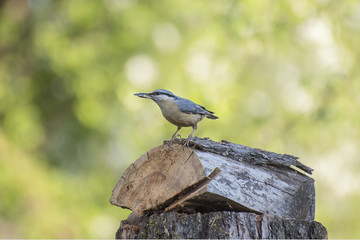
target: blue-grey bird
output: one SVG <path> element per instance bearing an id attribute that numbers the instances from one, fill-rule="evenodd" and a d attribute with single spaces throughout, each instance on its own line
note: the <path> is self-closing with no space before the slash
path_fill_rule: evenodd
<path id="1" fill-rule="evenodd" d="M 177 126 L 177 130 L 172 136 L 169 146 L 170 146 L 176 137 L 177 132 L 183 127 L 192 127 L 193 129 L 191 133 L 186 140 L 184 145 L 188 146 L 190 140 L 194 132 L 197 128 L 197 123 L 201 121 L 205 117 L 211 119 L 218 119 L 218 117 L 214 115 L 213 116 L 214 112 L 208 110 L 204 107 L 193 102 L 187 99 L 182 98 L 175 95 L 171 92 L 163 89 L 159 89 L 149 93 L 139 93 L 133 94 L 139 97 L 144 98 L 152 99 L 160 108 L 164 117 L 171 123 Z"/>

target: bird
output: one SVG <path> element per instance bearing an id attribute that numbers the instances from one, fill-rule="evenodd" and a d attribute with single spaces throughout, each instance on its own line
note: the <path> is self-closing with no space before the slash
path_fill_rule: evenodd
<path id="1" fill-rule="evenodd" d="M 204 107 L 189 100 L 175 95 L 171 92 L 167 90 L 163 89 L 158 89 L 148 93 L 137 93 L 133 95 L 140 97 L 153 100 L 160 108 L 163 116 L 165 117 L 165 119 L 174 125 L 177 126 L 177 130 L 176 130 L 168 144 L 170 148 L 179 130 L 183 127 L 191 127 L 194 128 L 186 140 L 184 146 L 189 147 L 189 142 L 194 132 L 197 128 L 197 124 L 205 117 L 209 119 L 218 119 L 218 117 L 214 115 L 214 112 L 208 110 Z"/>

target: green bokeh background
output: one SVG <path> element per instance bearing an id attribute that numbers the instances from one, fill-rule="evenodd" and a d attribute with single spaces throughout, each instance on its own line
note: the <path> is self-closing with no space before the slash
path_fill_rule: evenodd
<path id="1" fill-rule="evenodd" d="M 316 191 L 316 219 L 327 227 L 330 238 L 360 238 L 360 176 L 360 144 L 360 2 L 348 0 L 291 0 L 259 1 L 249 0 L 181 1 L 161 0 L 145 1 L 135 0 L 71 1 L 29 0 L 1 0 L 0 5 L 0 238 L 113 238 L 120 221 L 128 216 L 129 212 L 109 204 L 112 189 L 127 166 L 148 150 L 169 138 L 176 128 L 161 117 L 159 109 L 154 103 L 135 97 L 133 93 L 163 88 L 190 99 L 214 111 L 220 117 L 217 121 L 203 120 L 194 135 L 219 141 L 223 139 L 234 142 L 271 151 L 299 156 L 303 163 L 315 169 Z M 191 129 L 183 129 L 180 133 L 185 138 Z"/>

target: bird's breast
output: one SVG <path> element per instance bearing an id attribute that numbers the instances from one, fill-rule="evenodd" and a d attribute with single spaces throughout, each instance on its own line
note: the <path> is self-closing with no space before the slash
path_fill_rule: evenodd
<path id="1" fill-rule="evenodd" d="M 190 114 L 180 111 L 178 107 L 174 102 L 170 101 L 160 101 L 162 102 L 157 102 L 161 110 L 164 117 L 171 123 L 177 126 L 184 127 L 188 127 L 196 125 L 198 122 L 202 120 L 204 116 L 203 116 L 199 114 Z"/>

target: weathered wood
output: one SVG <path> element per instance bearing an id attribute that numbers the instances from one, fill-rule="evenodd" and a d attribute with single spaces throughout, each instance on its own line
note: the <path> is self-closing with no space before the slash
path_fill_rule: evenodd
<path id="1" fill-rule="evenodd" d="M 214 212 L 206 213 L 184 214 L 173 212 L 166 212 L 168 213 L 155 214 L 148 216 L 135 216 L 131 215 L 127 220 L 121 222 L 120 227 L 115 235 L 117 239 L 207 239 L 323 239 L 327 238 L 327 232 L 324 226 L 320 223 L 313 221 L 305 221 L 266 215 L 258 215 L 254 213 L 244 212 Z"/>
<path id="2" fill-rule="evenodd" d="M 193 150 L 189 148 L 184 148 L 179 145 L 174 145 L 172 150 L 166 146 L 164 145 L 155 148 L 143 155 L 125 171 L 123 175 L 114 189 L 110 202 L 115 205 L 130 209 L 139 214 L 143 214 L 145 211 L 163 209 L 175 201 L 174 197 L 194 185 L 207 179 L 201 164 Z"/>
<path id="3" fill-rule="evenodd" d="M 289 168 L 292 166 L 296 167 L 302 170 L 307 173 L 312 174 L 313 169 L 305 165 L 298 161 L 298 157 L 286 154 L 279 154 L 267 151 L 260 149 L 248 147 L 240 144 L 236 144 L 223 140 L 220 142 L 215 142 L 206 138 L 200 138 L 196 137 L 190 141 L 190 146 L 202 151 L 207 152 L 211 152 L 217 154 L 219 154 L 237 161 L 244 161 L 256 165 L 269 165 L 279 167 L 284 167 Z M 181 144 L 184 142 L 184 139 L 175 139 Z"/>
<path id="4" fill-rule="evenodd" d="M 182 212 L 240 211 L 248 211 L 260 214 L 267 214 L 312 221 L 315 214 L 315 197 L 314 180 L 291 167 L 293 165 L 311 174 L 312 170 L 299 162 L 296 157 L 273 153 L 227 142 L 216 143 L 210 140 L 196 138 L 190 142 L 194 149 L 186 148 L 176 143 L 170 148 L 165 144 L 151 150 L 140 158 L 127 169 L 115 187 L 110 202 L 121 207 L 128 208 L 141 215 L 147 212 L 158 212 L 174 210 Z"/>

